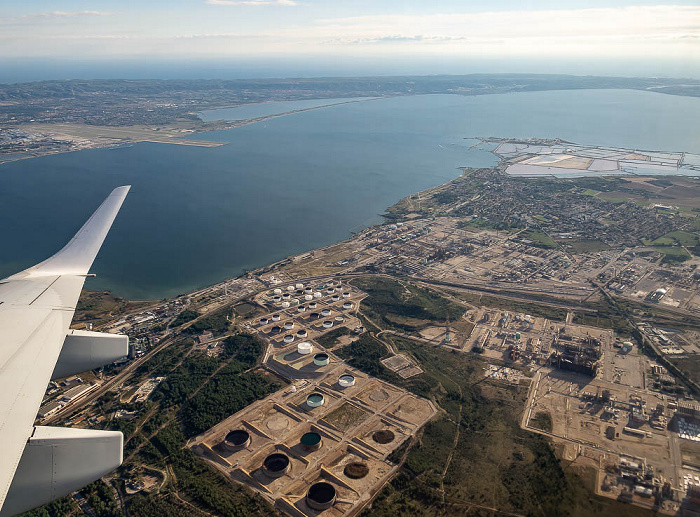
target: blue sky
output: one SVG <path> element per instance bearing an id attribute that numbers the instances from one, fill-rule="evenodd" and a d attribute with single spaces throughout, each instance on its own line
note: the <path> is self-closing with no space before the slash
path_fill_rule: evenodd
<path id="1" fill-rule="evenodd" d="M 665 3 L 654 1 L 529 1 L 497 0 L 486 2 L 461 1 L 333 0 L 198 0 L 113 1 L 95 0 L 4 0 L 0 6 L 0 60 L 43 58 L 103 61 L 131 59 L 158 60 L 315 58 L 322 60 L 397 60 L 421 62 L 436 59 L 459 60 L 531 60 L 560 62 L 605 60 L 618 63 L 666 60 L 692 69 L 700 59 L 700 3 L 688 1 Z"/>

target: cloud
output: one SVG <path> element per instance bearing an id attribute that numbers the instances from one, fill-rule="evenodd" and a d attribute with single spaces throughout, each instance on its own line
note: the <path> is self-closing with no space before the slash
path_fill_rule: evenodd
<path id="1" fill-rule="evenodd" d="M 367 15 L 317 20 L 307 33 L 307 38 L 316 35 L 324 45 L 380 47 L 400 51 L 417 51 L 473 54 L 481 52 L 507 52 L 538 55 L 550 54 L 603 55 L 611 53 L 644 55 L 648 52 L 668 52 L 657 44 L 678 43 L 678 52 L 687 52 L 691 45 L 696 45 L 700 31 L 700 6 L 671 6 L 657 5 L 582 9 L 491 11 L 464 13 L 435 13 L 424 15 Z"/>
<path id="2" fill-rule="evenodd" d="M 87 11 L 71 12 L 55 11 L 51 12 L 35 13 L 22 16 L 20 18 L 25 20 L 36 19 L 56 19 L 89 16 L 108 16 L 114 14 L 110 12 L 92 11 Z"/>
<path id="3" fill-rule="evenodd" d="M 207 0 L 206 4 L 210 5 L 243 6 L 264 6 L 268 5 L 287 6 L 295 6 L 299 4 L 294 0 Z"/>
<path id="4" fill-rule="evenodd" d="M 109 16 L 115 14 L 110 12 L 93 11 L 89 11 L 70 12 L 59 11 L 35 13 L 28 14 L 16 17 L 6 18 L 0 18 L 0 23 L 9 24 L 25 25 L 46 20 L 57 20 L 83 17 L 104 16 Z"/>
<path id="5" fill-rule="evenodd" d="M 463 36 L 431 35 L 425 35 L 421 34 L 415 35 L 406 35 L 394 34 L 392 35 L 349 39 L 345 38 L 336 38 L 332 40 L 328 40 L 327 43 L 333 43 L 353 45 L 370 44 L 395 43 L 432 42 L 440 42 L 463 41 L 471 38 Z"/>

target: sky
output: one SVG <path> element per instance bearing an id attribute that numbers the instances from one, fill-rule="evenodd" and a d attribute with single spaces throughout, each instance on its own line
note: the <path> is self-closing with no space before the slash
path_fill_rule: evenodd
<path id="1" fill-rule="evenodd" d="M 298 70 L 323 72 L 344 69 L 357 72 L 405 69 L 411 73 L 463 73 L 467 67 L 472 71 L 598 73 L 609 75 L 663 75 L 681 77 L 700 77 L 700 4 L 697 0 L 666 3 L 650 0 L 560 1 L 494 0 L 485 3 L 466 0 L 400 1 L 394 0 L 51 0 L 3 0 L 0 6 L 0 65 L 18 68 L 33 63 L 51 69 L 51 63 L 71 62 L 74 69 L 89 74 L 91 69 L 140 64 L 160 74 L 158 64 L 188 63 L 199 71 L 216 62 L 244 62 L 252 74 L 273 75 L 275 68 L 288 74 Z"/>

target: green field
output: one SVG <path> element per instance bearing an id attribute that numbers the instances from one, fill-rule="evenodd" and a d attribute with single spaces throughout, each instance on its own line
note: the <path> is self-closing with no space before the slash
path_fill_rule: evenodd
<path id="1" fill-rule="evenodd" d="M 556 242 L 547 234 L 539 230 L 531 228 L 528 228 L 520 233 L 519 236 L 522 239 L 526 239 L 532 241 L 533 245 L 537 247 L 548 248 L 557 248 L 558 246 Z"/>
<path id="2" fill-rule="evenodd" d="M 652 242 L 654 243 L 652 244 L 665 246 L 677 244 L 684 246 L 694 247 L 695 246 L 700 245 L 700 237 L 694 233 L 683 231 L 675 231 L 666 234 Z"/>
<path id="3" fill-rule="evenodd" d="M 369 277 L 352 280 L 352 284 L 368 293 L 368 297 L 362 301 L 361 308 L 364 313 L 382 327 L 388 327 L 408 331 L 418 330 L 436 321 L 444 321 L 448 317 L 454 321 L 460 319 L 465 311 L 463 307 L 444 298 L 427 289 L 393 279 Z"/>
<path id="4" fill-rule="evenodd" d="M 663 255 L 662 262 L 667 263 L 679 263 L 683 262 L 692 258 L 690 254 L 683 248 L 678 246 L 652 246 L 653 250 L 654 249 Z"/>

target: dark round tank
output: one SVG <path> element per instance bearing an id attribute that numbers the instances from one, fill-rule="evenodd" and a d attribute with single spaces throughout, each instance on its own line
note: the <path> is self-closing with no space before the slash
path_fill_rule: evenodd
<path id="1" fill-rule="evenodd" d="M 281 327 L 279 326 L 273 326 L 270 330 L 271 333 L 277 333 L 281 331 Z"/>
<path id="2" fill-rule="evenodd" d="M 335 487 L 329 483 L 325 482 L 319 482 L 312 485 L 307 492 L 306 501 L 309 506 L 313 509 L 320 511 L 328 509 L 335 503 L 337 495 Z"/>
<path id="3" fill-rule="evenodd" d="M 344 474 L 348 477 L 352 479 L 360 479 L 366 476 L 369 472 L 369 468 L 365 463 L 359 462 L 351 462 L 346 465 L 344 469 Z"/>
<path id="4" fill-rule="evenodd" d="M 322 439 L 320 434 L 316 432 L 307 432 L 301 437 L 300 442 L 304 450 L 311 451 L 317 450 L 321 447 L 322 443 Z"/>
<path id="5" fill-rule="evenodd" d="M 251 440 L 250 435 L 246 430 L 242 429 L 234 429 L 227 434 L 225 438 L 225 445 L 229 448 L 239 450 L 244 448 L 249 445 Z"/>
<path id="6" fill-rule="evenodd" d="M 386 430 L 379 430 L 373 433 L 372 437 L 374 441 L 381 444 L 385 444 L 389 443 L 394 440 L 395 436 L 391 430 L 384 429 Z"/>
<path id="7" fill-rule="evenodd" d="M 266 457 L 263 463 L 263 470 L 269 477 L 280 477 L 289 471 L 290 465 L 290 460 L 285 454 L 279 453 L 273 453 Z"/>
<path id="8" fill-rule="evenodd" d="M 320 318 L 319 317 L 319 313 L 315 312 L 313 312 L 309 314 L 309 318 L 312 319 Z"/>

